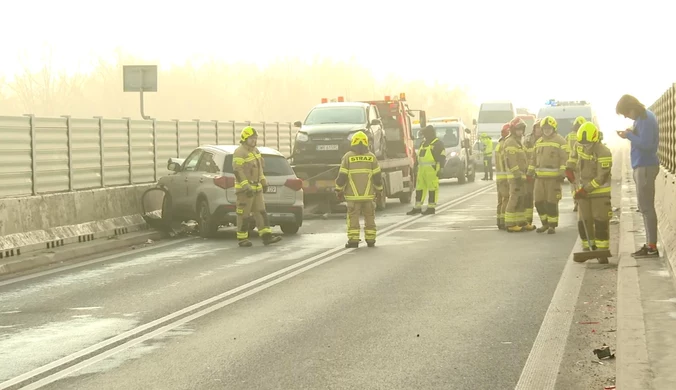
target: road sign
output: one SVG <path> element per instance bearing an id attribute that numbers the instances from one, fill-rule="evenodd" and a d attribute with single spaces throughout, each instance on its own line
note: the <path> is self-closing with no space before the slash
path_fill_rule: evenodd
<path id="1" fill-rule="evenodd" d="M 158 76 L 157 65 L 123 65 L 123 84 L 124 92 L 157 92 L 158 88 Z"/>

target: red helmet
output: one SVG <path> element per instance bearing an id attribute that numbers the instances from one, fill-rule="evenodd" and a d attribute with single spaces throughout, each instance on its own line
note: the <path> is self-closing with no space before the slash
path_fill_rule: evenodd
<path id="1" fill-rule="evenodd" d="M 510 127 L 511 127 L 510 123 L 505 123 L 502 128 L 501 131 L 501 135 L 502 137 L 506 137 L 509 135 Z"/>
<path id="2" fill-rule="evenodd" d="M 510 130 L 514 130 L 519 129 L 525 130 L 526 126 L 526 124 L 521 118 L 517 117 L 516 117 L 510 121 Z"/>

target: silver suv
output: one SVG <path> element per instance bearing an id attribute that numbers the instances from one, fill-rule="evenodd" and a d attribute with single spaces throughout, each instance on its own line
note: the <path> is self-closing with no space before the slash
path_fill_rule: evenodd
<path id="1" fill-rule="evenodd" d="M 194 219 L 198 222 L 200 234 L 204 237 L 212 237 L 220 226 L 236 226 L 236 212 L 235 177 L 233 171 L 232 156 L 238 145 L 208 145 L 196 148 L 186 159 L 170 158 L 167 167 L 173 173 L 158 179 L 158 186 L 164 188 L 167 192 L 162 212 L 169 213 L 171 220 L 182 221 Z M 268 187 L 264 197 L 271 226 L 279 226 L 284 234 L 296 234 L 303 222 L 303 181 L 298 178 L 285 157 L 277 150 L 266 147 L 258 147 L 265 163 L 264 174 L 267 179 Z"/>

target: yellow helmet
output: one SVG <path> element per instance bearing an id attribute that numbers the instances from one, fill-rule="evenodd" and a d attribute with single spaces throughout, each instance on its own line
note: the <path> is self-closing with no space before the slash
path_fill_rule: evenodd
<path id="1" fill-rule="evenodd" d="M 556 119 L 551 116 L 546 116 L 546 117 L 542 119 L 540 123 L 540 127 L 549 126 L 550 126 L 555 130 L 556 130 L 558 125 Z"/>
<path id="2" fill-rule="evenodd" d="M 581 116 L 578 116 L 573 123 L 573 126 L 580 126 L 585 123 L 587 122 L 585 118 Z"/>
<path id="3" fill-rule="evenodd" d="M 355 146 L 361 144 L 367 147 L 368 147 L 369 144 L 368 137 L 363 131 L 359 131 L 355 133 L 354 133 L 351 139 L 351 146 Z"/>
<path id="4" fill-rule="evenodd" d="M 243 143 L 247 141 L 250 137 L 256 137 L 258 136 L 257 132 L 253 127 L 249 126 L 246 126 L 241 132 L 240 138 L 241 138 L 240 142 Z"/>
<path id="5" fill-rule="evenodd" d="M 580 127 L 577 131 L 577 141 L 583 144 L 595 143 L 599 141 L 599 131 L 597 127 L 591 122 L 586 122 L 580 126 Z"/>

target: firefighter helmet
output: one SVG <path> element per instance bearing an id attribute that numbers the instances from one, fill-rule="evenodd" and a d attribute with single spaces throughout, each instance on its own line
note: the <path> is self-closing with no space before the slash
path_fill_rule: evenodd
<path id="1" fill-rule="evenodd" d="M 540 126 L 542 127 L 549 126 L 556 130 L 558 125 L 556 119 L 551 116 L 547 116 L 540 122 Z"/>
<path id="2" fill-rule="evenodd" d="M 510 123 L 506 123 L 502 126 L 501 133 L 501 137 L 506 137 L 509 135 L 510 127 Z"/>
<path id="3" fill-rule="evenodd" d="M 526 124 L 521 118 L 517 117 L 516 117 L 510 121 L 510 130 L 519 130 L 517 129 L 525 130 L 526 128 Z"/>
<path id="4" fill-rule="evenodd" d="M 583 144 L 595 143 L 599 141 L 599 131 L 597 127 L 591 122 L 586 122 L 580 126 L 580 127 L 577 131 L 577 141 Z"/>
<path id="5" fill-rule="evenodd" d="M 250 137 L 256 137 L 258 136 L 257 132 L 253 127 L 249 126 L 246 126 L 241 132 L 240 138 L 241 138 L 240 142 L 243 143 L 247 141 Z"/>
<path id="6" fill-rule="evenodd" d="M 359 131 L 355 133 L 354 133 L 351 138 L 351 146 L 355 146 L 360 144 L 364 146 L 368 147 L 369 142 L 368 140 L 368 136 L 363 131 Z"/>

